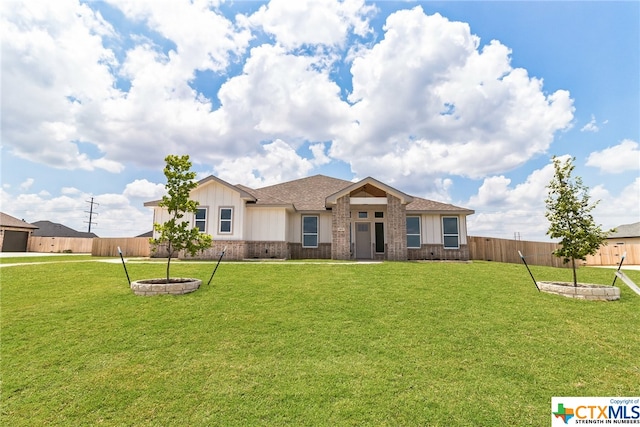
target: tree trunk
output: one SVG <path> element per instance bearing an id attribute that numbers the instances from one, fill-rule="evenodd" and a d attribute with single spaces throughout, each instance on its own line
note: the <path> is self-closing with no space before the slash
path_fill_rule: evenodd
<path id="1" fill-rule="evenodd" d="M 573 258 L 571 259 L 572 261 L 573 277 L 574 287 L 577 287 L 577 279 L 576 268 L 575 259 Z"/>
<path id="2" fill-rule="evenodd" d="M 169 240 L 167 250 L 168 248 L 168 260 L 166 270 L 166 281 L 167 285 L 169 283 L 170 273 L 170 264 L 172 256 L 172 252 L 173 252 L 171 243 Z"/>
<path id="3" fill-rule="evenodd" d="M 168 285 L 169 281 L 169 276 L 170 278 L 169 272 L 170 268 L 171 254 L 169 254 L 168 263 L 167 261 L 166 276 L 166 282 Z"/>

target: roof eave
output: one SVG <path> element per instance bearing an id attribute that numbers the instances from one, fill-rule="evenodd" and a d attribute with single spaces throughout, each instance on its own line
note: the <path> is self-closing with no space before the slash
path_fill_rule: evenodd
<path id="1" fill-rule="evenodd" d="M 337 192 L 326 197 L 325 202 L 325 207 L 329 208 L 337 203 L 337 199 L 366 184 L 370 184 L 383 190 L 387 193 L 393 195 L 401 200 L 401 203 L 405 205 L 413 202 L 414 198 L 411 196 L 398 190 L 371 177 L 367 177 L 357 182 L 352 184 Z"/>
<path id="2" fill-rule="evenodd" d="M 199 187 L 211 181 L 213 181 L 223 185 L 239 193 L 241 198 L 246 201 L 254 201 L 258 200 L 252 195 L 246 191 L 217 177 L 213 175 L 209 175 L 209 176 L 197 182 Z"/>
<path id="3" fill-rule="evenodd" d="M 295 210 L 295 209 L 294 205 L 290 204 L 282 203 L 257 203 L 244 205 L 248 208 L 252 208 L 253 209 L 265 207 L 272 208 L 284 208 L 290 210 Z"/>
<path id="4" fill-rule="evenodd" d="M 426 209 L 424 210 L 406 210 L 406 214 L 428 214 L 445 215 L 449 214 L 450 215 L 471 215 L 475 213 L 475 211 L 466 209 L 454 210 L 432 210 Z"/>

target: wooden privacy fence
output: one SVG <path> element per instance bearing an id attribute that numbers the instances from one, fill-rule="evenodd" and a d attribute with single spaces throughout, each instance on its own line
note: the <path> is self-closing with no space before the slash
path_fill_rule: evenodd
<path id="1" fill-rule="evenodd" d="M 522 263 L 518 251 L 522 252 L 528 264 L 556 267 L 570 267 L 570 263 L 564 264 L 562 259 L 551 254 L 561 245 L 556 243 L 546 242 L 537 242 L 469 236 L 468 240 L 470 259 L 512 263 Z M 595 256 L 587 256 L 586 262 L 578 261 L 579 265 L 595 266 L 606 265 L 618 265 L 624 252 L 627 254 L 623 265 L 640 265 L 640 244 L 631 244 L 615 245 L 609 244 L 601 246 Z"/>
<path id="2" fill-rule="evenodd" d="M 626 252 L 626 257 L 623 266 L 626 265 L 640 265 L 640 244 L 635 243 L 627 244 L 615 244 L 609 243 L 608 245 L 600 247 L 599 251 L 593 256 L 587 256 L 586 264 L 595 266 L 600 265 L 615 265 L 619 264 L 624 253 Z"/>
<path id="3" fill-rule="evenodd" d="M 118 247 L 120 247 L 124 256 L 131 257 L 146 257 L 150 256 L 150 247 L 149 238 L 143 237 L 138 237 L 134 238 L 94 238 L 91 253 L 94 256 L 106 256 L 108 257 L 119 256 Z"/>
<path id="4" fill-rule="evenodd" d="M 470 259 L 510 263 L 523 263 L 517 251 L 522 252 L 528 264 L 555 267 L 568 267 L 563 263 L 561 258 L 556 257 L 551 253 L 558 248 L 559 244 L 548 242 L 538 242 L 480 237 L 468 236 L 468 242 L 470 254 Z"/>
<path id="5" fill-rule="evenodd" d="M 61 253 L 65 252 L 76 253 L 91 253 L 93 238 L 52 237 L 30 236 L 28 244 L 27 252 L 56 253 Z"/>
<path id="6" fill-rule="evenodd" d="M 538 242 L 469 236 L 468 241 L 470 260 L 481 260 L 511 263 L 522 263 L 518 251 L 522 252 L 528 264 L 567 268 L 570 264 L 563 264 L 562 259 L 552 255 L 553 251 L 560 246 L 556 243 L 546 242 Z M 127 238 L 78 238 L 30 236 L 28 243 L 28 252 L 59 253 L 67 252 L 76 253 L 90 253 L 94 256 L 105 256 L 112 257 L 119 256 L 117 247 L 121 247 L 124 256 L 133 257 L 150 257 L 149 239 L 145 237 Z M 622 256 L 626 251 L 626 257 L 624 265 L 640 265 L 640 244 L 632 243 L 628 244 L 615 244 L 603 245 L 594 256 L 588 256 L 586 262 L 587 266 L 616 265 L 620 262 Z"/>

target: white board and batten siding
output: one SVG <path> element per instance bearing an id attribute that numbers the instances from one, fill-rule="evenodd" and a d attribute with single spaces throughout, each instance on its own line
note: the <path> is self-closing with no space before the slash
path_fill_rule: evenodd
<path id="1" fill-rule="evenodd" d="M 302 242 L 302 217 L 307 215 L 312 216 L 318 216 L 319 218 L 318 243 L 332 243 L 332 212 L 319 214 L 317 213 L 311 213 L 307 214 L 298 212 L 293 212 L 288 214 L 289 222 L 287 242 L 298 243 Z"/>
<path id="2" fill-rule="evenodd" d="M 193 200 L 198 200 L 200 208 L 207 208 L 207 218 L 206 233 L 211 235 L 216 240 L 244 240 L 245 204 L 238 192 L 222 184 L 215 181 L 211 181 L 192 191 L 191 196 Z M 219 233 L 219 224 L 220 208 L 233 208 L 232 221 L 232 229 L 231 233 Z"/>
<path id="3" fill-rule="evenodd" d="M 244 237 L 244 231 L 245 211 L 244 202 L 241 198 L 239 193 L 215 181 L 211 181 L 200 187 L 193 190 L 191 194 L 191 199 L 199 202 L 199 208 L 207 208 L 206 225 L 206 233 L 211 235 L 216 240 L 242 240 Z M 233 209 L 232 222 L 232 233 L 220 233 L 219 230 L 220 207 Z M 164 209 L 156 206 L 154 209 L 154 223 L 164 223 L 170 219 L 169 213 Z M 186 214 L 184 220 L 195 226 L 194 214 Z M 154 237 L 158 237 L 158 233 L 154 230 Z"/>
<path id="4" fill-rule="evenodd" d="M 265 207 L 251 207 L 246 209 L 245 241 L 287 241 L 287 213 L 285 207 L 277 207 L 273 208 Z"/>
<path id="5" fill-rule="evenodd" d="M 427 214 L 425 215 L 421 215 L 421 234 L 422 242 L 426 244 L 443 244 L 442 221 L 442 217 L 457 217 L 458 219 L 459 244 L 463 245 L 467 244 L 466 216 L 460 215 L 431 215 Z"/>

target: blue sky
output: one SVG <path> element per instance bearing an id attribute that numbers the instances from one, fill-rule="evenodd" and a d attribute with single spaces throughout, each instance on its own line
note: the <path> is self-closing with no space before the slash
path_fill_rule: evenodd
<path id="1" fill-rule="evenodd" d="M 640 220 L 640 2 L 623 2 L 454 2 L 275 1 L 268 2 L 226 1 L 11 1 L 1 2 L 2 82 L 1 211 L 28 221 L 49 220 L 86 231 L 90 197 L 99 203 L 92 230 L 101 236 L 132 236 L 151 230 L 152 214 L 142 203 L 159 198 L 163 191 L 163 158 L 168 154 L 190 154 L 200 178 L 213 174 L 232 183 L 258 187 L 320 173 L 349 180 L 372 176 L 410 194 L 476 210 L 469 220 L 470 235 L 547 240 L 544 200 L 553 156 L 575 156 L 576 172 L 591 190 L 592 200 L 600 200 L 594 219 L 607 228 Z"/>

